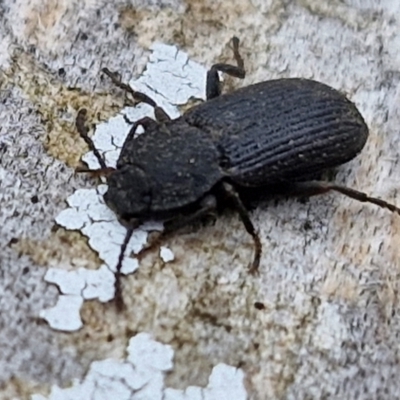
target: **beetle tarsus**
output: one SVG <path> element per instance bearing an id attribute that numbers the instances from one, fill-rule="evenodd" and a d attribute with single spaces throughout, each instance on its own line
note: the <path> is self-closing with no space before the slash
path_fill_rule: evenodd
<path id="1" fill-rule="evenodd" d="M 232 39 L 232 48 L 234 55 L 235 60 L 242 76 L 243 79 L 245 76 L 244 63 L 243 59 L 240 54 L 239 50 L 239 46 L 240 40 L 235 35 Z"/>

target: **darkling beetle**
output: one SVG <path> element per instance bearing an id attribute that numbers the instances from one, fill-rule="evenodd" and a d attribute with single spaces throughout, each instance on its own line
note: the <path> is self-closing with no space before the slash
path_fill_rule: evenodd
<path id="1" fill-rule="evenodd" d="M 261 242 L 242 200 L 242 194 L 253 189 L 276 192 L 309 196 L 334 191 L 363 202 L 369 202 L 398 213 L 400 209 L 389 203 L 353 189 L 327 182 L 312 180 L 322 172 L 351 160 L 363 149 L 369 134 L 363 118 L 353 103 L 337 90 L 316 81 L 296 78 L 266 81 L 239 89 L 231 93 L 221 95 L 218 71 L 243 79 L 245 75 L 243 61 L 239 53 L 239 41 L 235 36 L 232 40 L 234 58 L 237 65 L 216 64 L 207 72 L 206 91 L 207 101 L 194 107 L 173 121 L 148 95 L 135 91 L 107 69 L 103 69 L 115 85 L 123 89 L 138 102 L 144 102 L 154 107 L 156 121 L 146 116 L 134 123 L 121 150 L 116 169 L 109 168 L 89 137 L 85 122 L 86 110 L 80 110 L 76 122 L 77 130 L 98 159 L 101 169 L 95 171 L 81 168 L 80 172 L 92 172 L 107 176 L 108 190 L 104 196 L 105 202 L 128 228 L 116 269 L 116 300 L 119 307 L 123 306 L 120 283 L 120 272 L 124 254 L 133 230 L 147 218 L 166 220 L 164 235 L 191 222 L 214 214 L 221 199 L 229 199 L 232 207 L 236 209 L 247 231 L 254 239 L 255 253 L 250 270 L 258 270 L 261 253 Z M 146 133 L 135 138 L 136 130 L 140 124 Z"/>

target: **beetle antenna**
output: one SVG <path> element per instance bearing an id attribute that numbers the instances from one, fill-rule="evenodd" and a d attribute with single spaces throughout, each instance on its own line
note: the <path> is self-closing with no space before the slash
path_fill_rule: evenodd
<path id="1" fill-rule="evenodd" d="M 145 94 L 134 90 L 127 84 L 123 83 L 117 73 L 112 72 L 107 68 L 103 68 L 102 71 L 105 74 L 110 78 L 113 84 L 131 95 L 134 100 L 138 102 L 142 102 L 147 104 L 156 109 L 157 105 L 154 100 L 153 100 L 148 96 Z"/>
<path id="2" fill-rule="evenodd" d="M 85 124 L 87 112 L 86 108 L 79 110 L 75 123 L 76 128 L 81 137 L 86 143 L 91 151 L 93 152 L 99 163 L 101 167 L 101 170 L 107 170 L 108 168 L 103 157 L 101 155 L 95 146 L 92 140 L 88 135 L 89 130 Z M 90 172 L 90 170 L 85 171 L 78 171 L 81 172 Z"/>

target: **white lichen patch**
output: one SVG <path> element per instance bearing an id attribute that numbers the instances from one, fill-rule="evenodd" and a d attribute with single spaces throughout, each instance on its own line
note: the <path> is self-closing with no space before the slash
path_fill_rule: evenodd
<path id="1" fill-rule="evenodd" d="M 203 388 L 194 386 L 191 386 L 184 390 L 179 390 L 167 388 L 165 391 L 164 400 L 199 400 L 232 399 L 240 400 L 248 398 L 246 390 L 243 383 L 244 378 L 244 374 L 242 370 L 221 363 L 214 367 L 210 376 L 207 387 Z"/>
<path id="2" fill-rule="evenodd" d="M 47 309 L 41 311 L 40 316 L 48 322 L 50 326 L 54 329 L 65 331 L 74 331 L 79 329 L 83 326 L 80 316 L 80 309 L 84 300 L 90 300 L 97 299 L 102 302 L 106 302 L 110 300 L 114 297 L 114 283 L 115 279 L 114 275 L 106 265 L 102 265 L 98 270 L 91 270 L 83 268 L 68 271 L 61 269 L 52 268 L 48 270 L 45 276 L 46 281 L 57 285 L 62 293 L 54 307 Z"/>
<path id="3" fill-rule="evenodd" d="M 165 263 L 173 261 L 175 258 L 174 254 L 169 248 L 162 246 L 160 248 L 160 256 L 161 258 Z"/>
<path id="4" fill-rule="evenodd" d="M 171 346 L 162 344 L 153 340 L 149 334 L 141 333 L 131 338 L 127 349 L 128 357 L 124 360 L 107 359 L 93 362 L 90 367 L 88 373 L 82 381 L 75 380 L 70 388 L 61 388 L 57 386 L 53 386 L 48 397 L 41 395 L 32 395 L 31 400 L 84 400 L 88 399 L 97 400 L 109 399 L 128 400 L 150 399 L 155 400 L 193 400 L 232 399 L 241 400 L 247 398 L 244 382 L 244 375 L 243 371 L 224 364 L 215 366 L 210 376 L 208 385 L 204 388 L 192 386 L 184 390 L 166 388 L 164 382 L 165 374 L 173 369 L 173 350 Z"/>
<path id="5" fill-rule="evenodd" d="M 69 230 L 79 230 L 88 238 L 90 247 L 97 252 L 104 265 L 97 271 L 89 271 L 81 268 L 77 271 L 60 271 L 50 270 L 46 277 L 47 281 L 58 285 L 62 294 L 75 299 L 69 307 L 65 307 L 66 300 L 61 300 L 51 309 L 43 311 L 41 315 L 53 328 L 68 331 L 79 329 L 81 325 L 79 313 L 83 299 L 97 299 L 103 302 L 111 300 L 114 295 L 114 272 L 127 229 L 119 223 L 115 214 L 108 208 L 103 199 L 103 195 L 107 190 L 107 184 L 102 184 L 95 188 L 78 190 L 66 199 L 68 207 L 56 217 L 56 222 Z M 152 52 L 144 73 L 137 79 L 130 82 L 133 89 L 148 95 L 173 118 L 179 117 L 178 106 L 183 105 L 193 98 L 204 99 L 206 68 L 189 60 L 187 54 L 178 50 L 175 46 L 169 46 L 162 44 L 155 44 L 151 48 Z M 122 146 L 131 127 L 127 121 L 135 121 L 146 116 L 154 117 L 153 108 L 146 104 L 140 104 L 136 107 L 123 108 L 120 114 L 97 126 L 92 139 L 96 147 L 105 160 L 108 166 L 115 167 Z M 162 230 L 162 224 L 149 221 L 134 232 L 126 250 L 121 272 L 125 274 L 133 273 L 138 267 L 138 261 L 130 256 L 141 251 L 147 242 L 148 231 Z M 98 161 L 91 151 L 82 157 L 90 169 L 100 168 Z M 173 261 L 175 255 L 168 249 L 162 249 L 160 255 L 165 262 Z M 62 313 L 62 318 L 57 319 L 57 309 Z M 68 325 L 68 318 L 71 318 L 71 326 Z"/>
<path id="6" fill-rule="evenodd" d="M 43 310 L 39 314 L 41 318 L 45 319 L 52 328 L 56 330 L 67 331 L 76 331 L 83 327 L 82 321 L 80 315 L 80 310 L 84 300 L 82 296 L 76 295 L 61 294 L 55 306 L 51 308 Z"/>

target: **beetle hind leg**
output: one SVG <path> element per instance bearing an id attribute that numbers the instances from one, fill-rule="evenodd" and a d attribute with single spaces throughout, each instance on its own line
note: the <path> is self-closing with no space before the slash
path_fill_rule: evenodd
<path id="1" fill-rule="evenodd" d="M 236 37 L 232 37 L 232 47 L 235 59 L 237 66 L 232 65 L 228 64 L 218 63 L 213 65 L 207 73 L 206 88 L 206 94 L 207 100 L 217 97 L 221 94 L 221 87 L 218 72 L 222 72 L 234 77 L 242 79 L 245 77 L 245 72 L 243 59 L 240 55 L 239 50 L 239 39 Z"/>
<path id="2" fill-rule="evenodd" d="M 362 202 L 366 202 L 374 204 L 381 208 L 385 208 L 394 213 L 400 214 L 400 208 L 396 207 L 396 206 L 381 199 L 369 196 L 365 193 L 343 186 L 321 181 L 311 181 L 307 182 L 299 182 L 291 184 L 292 188 L 299 194 L 303 192 L 308 195 L 314 195 L 323 194 L 332 191 L 338 192 L 344 195 L 359 201 Z"/>

